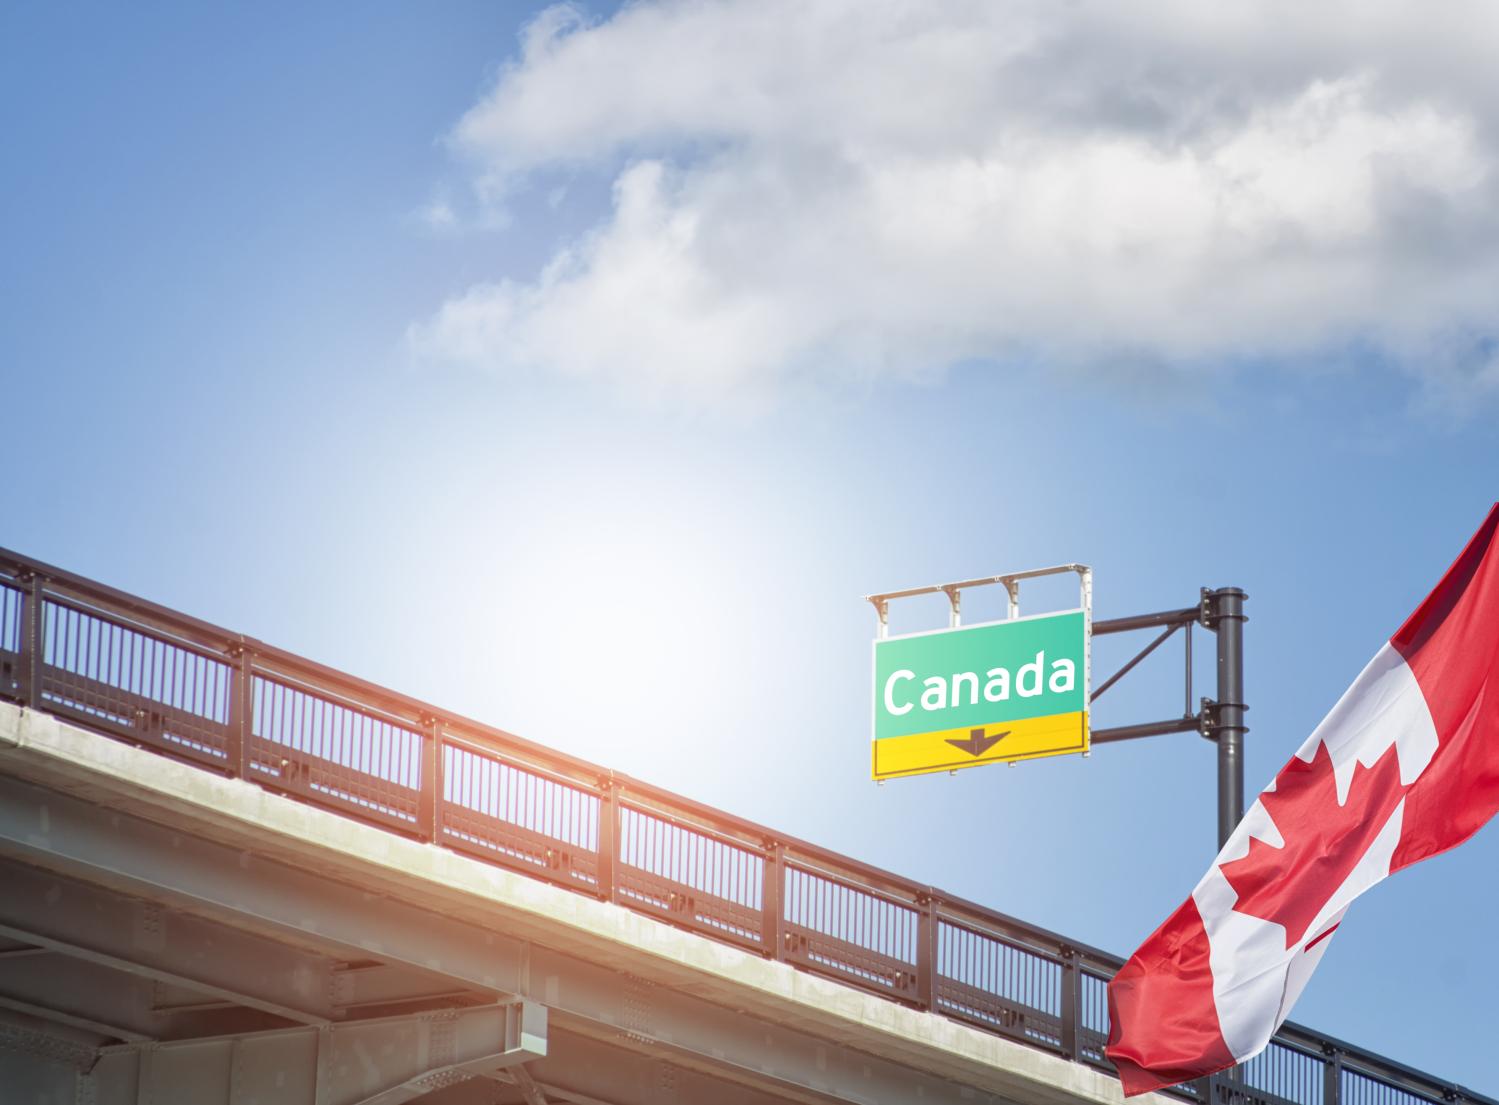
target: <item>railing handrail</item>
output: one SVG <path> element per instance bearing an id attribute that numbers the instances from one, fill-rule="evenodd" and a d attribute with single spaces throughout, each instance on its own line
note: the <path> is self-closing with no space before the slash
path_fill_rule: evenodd
<path id="1" fill-rule="evenodd" d="M 18 586 L 37 579 L 45 595 L 87 607 L 105 617 L 192 647 L 232 666 L 236 657 L 249 652 L 254 672 L 324 695 L 334 695 L 356 707 L 399 719 L 416 733 L 438 732 L 455 745 L 496 756 L 608 802 L 617 794 L 667 823 L 678 823 L 761 855 L 768 866 L 774 857 L 831 876 L 927 916 L 949 918 L 962 927 L 992 934 L 1030 949 L 1031 954 L 1070 962 L 1101 976 L 1120 969 L 1122 958 L 962 897 L 957 896 L 582 759 L 225 628 L 1 547 L 0 572 Z M 1276 1038 L 1308 1053 L 1337 1059 L 1356 1070 L 1432 1100 L 1464 1099 L 1482 1105 L 1499 1105 L 1497 1101 L 1407 1065 L 1290 1021 L 1285 1023 Z M 1141 618 L 1141 628 L 1157 625 L 1160 618 L 1192 613 L 1186 610 Z M 604 816 L 600 813 L 600 844 L 604 840 Z M 926 928 L 921 941 L 936 939 Z"/>

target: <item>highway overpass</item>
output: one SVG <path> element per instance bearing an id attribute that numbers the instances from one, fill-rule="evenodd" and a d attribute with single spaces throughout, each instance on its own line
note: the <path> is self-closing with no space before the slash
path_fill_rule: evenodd
<path id="1" fill-rule="evenodd" d="M 1120 1102 L 1119 1088 L 1101 1051 L 1108 1029 L 1103 987 L 1119 960 L 1018 920 L 773 831 L 10 552 L 0 554 L 0 1101 L 178 1105 L 569 1102 L 585 1105 Z M 1160 1096 L 1201 1105 L 1497 1105 L 1484 1097 L 1310 1030 L 1289 1025 L 1267 1052 L 1241 1070 Z"/>

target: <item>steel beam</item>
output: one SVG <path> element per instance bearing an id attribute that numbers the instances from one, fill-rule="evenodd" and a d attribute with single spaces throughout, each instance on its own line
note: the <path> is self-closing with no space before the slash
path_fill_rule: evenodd
<path id="1" fill-rule="evenodd" d="M 0 1006 L 123 1041 L 142 1042 L 161 1038 L 167 1026 L 167 1020 L 151 1010 L 152 983 L 93 963 L 51 955 L 0 962 Z"/>
<path id="2" fill-rule="evenodd" d="M 496 934 L 494 930 L 404 901 L 374 895 L 316 874 L 8 778 L 0 778 L 0 852 L 78 878 L 84 878 L 240 927 L 248 927 L 346 959 L 366 958 L 442 975 L 465 986 L 496 989 L 533 998 L 552 1008 L 558 1024 L 596 1039 L 615 1042 L 688 1068 L 800 1102 L 848 1101 L 876 1105 L 914 1101 L 999 1105 L 1003 1098 L 856 1048 L 812 1036 L 794 1026 L 755 1019 L 685 992 L 621 974 L 618 963 L 591 963 Z"/>
<path id="3" fill-rule="evenodd" d="M 85 1030 L 99 1042 L 122 1041 L 174 1040 L 285 1027 L 285 1019 L 258 1010 L 228 1003 L 186 1005 L 162 1003 L 161 984 L 132 974 L 60 954 L 0 962 L 0 1008 L 18 1011 L 54 1024 Z"/>
<path id="4" fill-rule="evenodd" d="M 15 1040 L 33 1040 L 42 1042 L 51 1061 L 72 1063 L 86 1069 L 95 1060 L 97 1048 L 110 1041 L 98 1032 L 62 1025 L 38 1016 L 17 1011 L 0 1010 L 0 1040 L 11 1041 L 0 1045 L 0 1050 L 31 1050 L 15 1044 Z"/>
<path id="5" fill-rule="evenodd" d="M 209 996 L 197 990 L 157 980 L 153 988 L 152 1010 L 165 1014 L 172 1014 L 238 1008 L 237 1003 L 226 999 Z"/>
<path id="6" fill-rule="evenodd" d="M 386 1006 L 417 1002 L 442 1002 L 449 1005 L 456 1004 L 466 997 L 469 1003 L 510 996 L 488 991 L 484 997 L 475 997 L 475 988 L 418 974 L 382 963 L 362 966 L 339 966 L 332 973 L 332 1000 L 342 1010 L 367 1009 L 374 1006 Z"/>
<path id="7" fill-rule="evenodd" d="M 333 966 L 327 958 L 168 909 L 157 903 L 125 897 L 101 888 L 24 865 L 0 862 L 0 880 L 6 891 L 0 898 L 0 934 L 120 971 L 182 987 L 302 1023 L 323 1024 L 340 1015 L 331 998 Z"/>
<path id="8" fill-rule="evenodd" d="M 603 1042 L 558 1033 L 557 1045 L 545 1060 L 529 1065 L 527 1070 L 551 1100 L 586 1105 L 606 1102 L 610 1105 L 662 1105 L 669 1102 L 691 1105 L 710 1102 L 714 1105 L 778 1105 L 795 1098 L 727 1082 L 703 1073 Z"/>
<path id="9" fill-rule="evenodd" d="M 244 1102 L 273 1101 L 281 1105 L 398 1105 L 475 1077 L 498 1078 L 509 1068 L 544 1057 L 547 1052 L 546 1011 L 533 1003 L 517 1002 L 323 1026 L 294 1028 L 189 1041 L 103 1048 L 92 1071 L 79 1077 L 93 1097 L 104 1101 L 135 1100 L 171 1105 L 237 1105 Z"/>
<path id="10" fill-rule="evenodd" d="M 85 1100 L 76 1096 L 78 1077 L 95 1063 L 97 1056 L 94 1035 L 77 1032 L 18 1014 L 0 1011 L 0 1098 L 7 1102 L 59 1103 Z"/>
<path id="11" fill-rule="evenodd" d="M 9 1009 L 49 1023 L 83 1031 L 99 1042 L 124 1041 L 173 1041 L 286 1027 L 285 1018 L 243 1006 L 218 1003 L 208 1006 L 161 1006 L 156 982 L 86 961 L 53 954 L 0 963 L 0 1009 Z"/>
<path id="12" fill-rule="evenodd" d="M 0 899 L 0 932 L 30 945 L 0 952 L 0 970 L 9 959 L 63 954 L 157 981 L 163 988 L 151 1006 L 169 1014 L 243 1005 L 302 1023 L 320 1024 L 347 1016 L 347 1010 L 415 1002 L 493 1001 L 497 995 L 384 965 L 351 967 L 307 951 L 28 866 L 0 859 L 0 883 L 7 891 Z"/>
<path id="13" fill-rule="evenodd" d="M 104 1043 L 98 1033 L 66 1026 L 31 1015 L 8 1010 L 0 1012 L 0 1053 L 20 1053 L 35 1057 L 45 1063 L 57 1063 L 84 1071 L 92 1067 L 99 1054 L 99 1045 Z"/>
<path id="14" fill-rule="evenodd" d="M 523 1070 L 553 1105 L 783 1105 L 790 1099 L 733 1084 L 637 1052 L 576 1036 L 558 1028 L 551 1033 L 547 1058 L 527 1064 L 510 1075 Z M 433 1094 L 421 1105 L 491 1105 L 493 1090 L 481 1083 L 464 1083 Z"/>
<path id="15" fill-rule="evenodd" d="M 151 1038 L 133 1029 L 96 1019 L 98 1014 L 91 1008 L 87 1015 L 57 1008 L 57 1004 L 51 1001 L 28 1001 L 23 998 L 0 993 L 0 1009 L 8 1013 L 22 1015 L 39 1022 L 82 1031 L 104 1038 L 105 1042 L 112 1040 L 135 1042 L 145 1042 Z"/>
<path id="16" fill-rule="evenodd" d="M 1199 732 L 1201 724 L 1200 719 L 1194 715 L 1148 723 L 1095 730 L 1090 735 L 1090 744 L 1101 744 L 1176 733 Z"/>
<path id="17" fill-rule="evenodd" d="M 1187 624 L 1198 620 L 1201 614 L 1200 608 L 1195 606 L 1179 609 L 1111 619 L 1095 620 L 1092 624 L 1091 631 L 1094 636 L 1098 636 L 1143 629 Z"/>

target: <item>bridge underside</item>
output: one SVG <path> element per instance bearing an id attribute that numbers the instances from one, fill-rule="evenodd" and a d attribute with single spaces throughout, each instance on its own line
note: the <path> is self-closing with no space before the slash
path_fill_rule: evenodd
<path id="1" fill-rule="evenodd" d="M 47 717 L 0 704 L 0 1083 L 15 1102 L 390 1104 L 417 1099 L 440 1104 L 562 1101 L 627 1105 L 889 1102 L 1117 1101 L 1117 1084 L 1090 1071 L 599 903 L 143 753 Z"/>

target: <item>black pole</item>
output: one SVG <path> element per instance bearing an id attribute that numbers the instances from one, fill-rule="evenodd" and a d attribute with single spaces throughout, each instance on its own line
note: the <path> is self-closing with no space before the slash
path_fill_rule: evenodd
<path id="1" fill-rule="evenodd" d="M 1241 589 L 1230 587 L 1207 592 L 1207 622 L 1217 636 L 1217 700 L 1212 709 L 1213 716 L 1212 731 L 1217 744 L 1218 782 L 1218 841 L 1221 848 L 1242 819 L 1244 808 L 1243 738 L 1245 734 L 1242 637 L 1244 620 L 1243 605 L 1246 595 Z"/>

